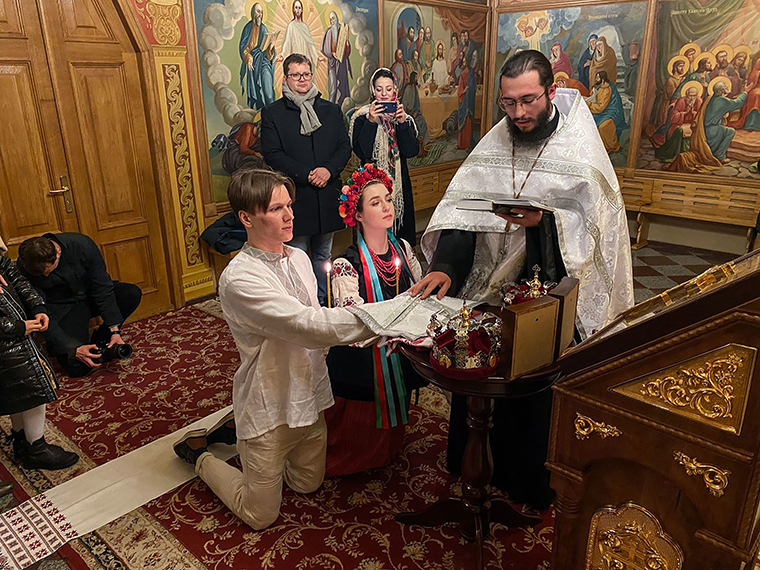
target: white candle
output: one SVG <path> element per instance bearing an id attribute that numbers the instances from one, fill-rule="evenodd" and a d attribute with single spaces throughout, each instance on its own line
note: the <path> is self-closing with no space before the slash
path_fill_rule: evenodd
<path id="1" fill-rule="evenodd" d="M 395 257 L 394 261 L 396 268 L 396 296 L 398 296 L 399 292 L 400 271 L 400 267 L 401 263 L 399 257 Z"/>
<path id="2" fill-rule="evenodd" d="M 332 265 L 330 261 L 327 261 L 325 267 L 327 279 L 327 305 L 329 309 L 332 306 L 331 301 L 331 269 Z"/>

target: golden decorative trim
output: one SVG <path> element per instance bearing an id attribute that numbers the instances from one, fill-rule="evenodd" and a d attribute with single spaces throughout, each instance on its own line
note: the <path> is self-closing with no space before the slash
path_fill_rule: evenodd
<path id="1" fill-rule="evenodd" d="M 733 433 L 740 434 L 745 412 L 746 402 L 757 352 L 756 348 L 732 343 L 614 388 L 615 392 Z"/>
<path id="2" fill-rule="evenodd" d="M 169 120 L 174 164 L 174 171 L 178 188 L 187 265 L 190 266 L 203 263 L 200 247 L 199 227 L 192 181 L 190 155 L 184 105 L 182 96 L 181 73 L 179 64 L 174 63 L 162 64 L 167 102 L 167 112 Z"/>
<path id="3" fill-rule="evenodd" d="M 616 507 L 607 507 L 597 510 L 592 517 L 587 545 L 585 570 L 681 570 L 684 559 L 683 552 L 677 543 L 663 531 L 661 523 L 652 513 L 643 507 L 630 502 Z"/>
<path id="4" fill-rule="evenodd" d="M 179 25 L 179 21 L 182 15 L 182 11 L 181 0 L 136 0 L 135 8 L 138 14 L 146 21 L 149 28 L 153 30 L 153 34 L 156 41 L 161 45 L 178 45 L 181 39 L 181 31 Z"/>
<path id="5" fill-rule="evenodd" d="M 729 484 L 730 471 L 719 468 L 713 465 L 698 462 L 696 458 L 691 458 L 679 451 L 674 451 L 674 458 L 676 462 L 684 466 L 687 476 L 702 475 L 704 483 L 712 495 L 716 497 L 721 497 Z"/>
<path id="6" fill-rule="evenodd" d="M 623 434 L 617 427 L 596 421 L 587 416 L 577 413 L 574 423 L 575 431 L 577 439 L 582 440 L 588 439 L 592 433 L 597 433 L 603 439 L 610 437 L 618 437 Z"/>
<path id="7" fill-rule="evenodd" d="M 197 279 L 184 283 L 183 288 L 188 289 L 193 288 L 213 281 L 212 275 L 208 275 L 201 278 Z"/>

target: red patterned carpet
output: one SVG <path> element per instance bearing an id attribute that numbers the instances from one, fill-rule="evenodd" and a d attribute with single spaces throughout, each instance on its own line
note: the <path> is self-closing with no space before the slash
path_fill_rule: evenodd
<path id="1" fill-rule="evenodd" d="M 257 533 L 238 521 L 198 478 L 68 546 L 60 552 L 69 568 L 149 569 L 404 570 L 420 569 L 441 570 L 474 568 L 474 546 L 461 540 L 455 526 L 426 529 L 402 526 L 394 521 L 394 513 L 421 508 L 457 487 L 459 483 L 445 472 L 446 399 L 432 390 L 424 390 L 418 406 L 413 407 L 402 453 L 391 466 L 350 477 L 329 479 L 318 492 L 301 496 L 286 490 L 280 519 L 269 529 Z M 238 362 L 234 344 L 223 320 L 213 315 L 219 307 L 214 300 L 128 325 L 124 334 L 135 350 L 132 358 L 82 379 L 63 378 L 59 402 L 50 407 L 50 439 L 78 449 L 83 458 L 73 469 L 48 474 L 22 470 L 11 461 L 7 442 L 0 451 L 0 478 L 14 477 L 20 484 L 15 496 L 21 500 L 176 430 L 230 403 L 231 379 Z M 547 512 L 540 527 L 525 529 L 506 529 L 498 525 L 486 546 L 486 568 L 541 570 L 549 569 L 553 512 Z M 7 434 L 9 426 L 5 418 L 0 426 Z"/>

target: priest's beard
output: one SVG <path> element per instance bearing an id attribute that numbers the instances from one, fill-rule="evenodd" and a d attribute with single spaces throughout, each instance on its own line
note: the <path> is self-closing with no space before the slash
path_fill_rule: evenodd
<path id="1" fill-rule="evenodd" d="M 536 126 L 530 131 L 525 132 L 515 125 L 508 115 L 506 117 L 508 127 L 515 145 L 531 146 L 546 139 L 552 134 L 553 130 L 550 125 L 549 117 L 552 109 L 552 105 L 551 101 L 547 101 L 547 105 L 536 118 Z"/>

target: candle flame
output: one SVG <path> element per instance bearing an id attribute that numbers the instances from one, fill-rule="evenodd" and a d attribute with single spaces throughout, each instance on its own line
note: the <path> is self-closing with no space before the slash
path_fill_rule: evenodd
<path id="1" fill-rule="evenodd" d="M 330 261 L 327 261 L 325 265 L 325 270 L 328 275 L 331 271 L 332 265 Z"/>
<path id="2" fill-rule="evenodd" d="M 395 257 L 394 262 L 395 265 L 397 269 L 400 267 L 401 262 L 399 257 Z"/>

